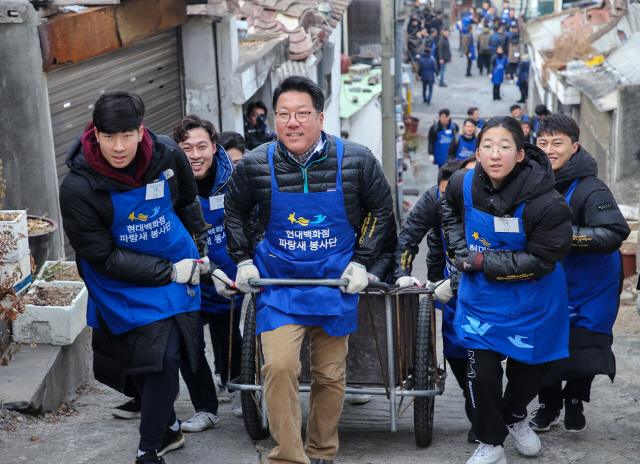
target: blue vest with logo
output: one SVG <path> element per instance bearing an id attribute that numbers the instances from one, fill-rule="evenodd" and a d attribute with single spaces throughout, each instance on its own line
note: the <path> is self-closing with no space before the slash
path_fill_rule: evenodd
<path id="1" fill-rule="evenodd" d="M 621 263 L 621 258 L 619 250 L 609 254 L 602 255 L 590 254 L 582 254 L 570 252 L 562 262 L 566 276 L 569 293 L 569 307 L 570 327 L 583 327 L 595 332 L 611 334 L 618 310 L 618 293 L 620 281 Z M 566 201 L 570 204 L 571 197 L 580 179 L 576 179 L 570 187 L 565 196 Z"/>
<path id="2" fill-rule="evenodd" d="M 173 209 L 170 190 L 163 172 L 158 182 L 162 183 L 157 189 L 157 195 L 147 195 L 148 186 L 124 192 L 109 191 L 114 206 L 114 219 L 110 230 L 118 247 L 124 247 L 136 252 L 155 256 L 175 263 L 183 259 L 199 259 L 199 254 L 195 243 Z M 97 271 L 93 265 L 83 260 L 81 264 L 86 284 L 90 293 L 111 331 L 115 334 L 126 332 L 135 328 L 185 312 L 200 310 L 200 287 L 174 283 L 159 287 L 148 287 L 104 276 Z M 95 305 L 89 304 L 87 309 L 94 312 L 88 319 L 95 322 Z"/>
<path id="3" fill-rule="evenodd" d="M 211 262 L 219 266 L 231 280 L 236 280 L 237 267 L 226 251 L 226 234 L 224 224 L 224 197 L 226 190 L 226 183 L 232 171 L 232 163 L 228 155 L 221 146 L 217 145 L 216 157 L 217 161 L 216 180 L 208 199 L 200 197 L 207 233 L 208 256 Z M 213 286 L 208 286 L 201 283 L 202 300 L 201 311 L 215 313 L 225 313 L 230 311 L 230 300 L 218 294 Z M 242 301 L 238 297 L 235 301 Z"/>
<path id="4" fill-rule="evenodd" d="M 449 128 L 438 131 L 437 138 L 434 149 L 434 163 L 440 166 L 444 165 L 447 160 L 448 150 L 450 145 L 453 138 L 453 126 L 450 122 Z"/>
<path id="5" fill-rule="evenodd" d="M 459 143 L 458 148 L 456 154 L 456 159 L 464 160 L 471 156 L 475 154 L 476 144 L 476 138 L 470 141 L 465 140 L 460 134 L 459 139 Z"/>
<path id="6" fill-rule="evenodd" d="M 461 344 L 455 330 L 454 324 L 454 320 L 456 312 L 456 305 L 457 299 L 454 295 L 447 304 L 436 303 L 436 306 L 442 309 L 442 324 L 441 328 L 443 340 L 443 352 L 446 358 L 457 358 L 468 359 L 467 350 Z M 444 278 L 446 279 L 458 271 L 447 252 L 447 247 L 441 227 L 440 232 L 445 258 Z M 438 189 L 438 199 L 440 196 L 440 192 Z"/>
<path id="7" fill-rule="evenodd" d="M 507 63 L 507 58 L 504 54 L 502 59 L 498 59 L 496 54 L 495 61 L 496 63 L 494 68 L 492 71 L 492 77 L 491 82 L 495 85 L 501 84 L 504 79 L 505 67 Z"/>
<path id="8" fill-rule="evenodd" d="M 355 231 L 349 220 L 345 209 L 342 179 L 343 143 L 335 136 L 338 163 L 335 189 L 314 193 L 285 193 L 278 190 L 273 158 L 275 143 L 270 144 L 268 155 L 271 176 L 271 213 L 264 240 L 259 243 L 254 254 L 254 262 L 262 278 L 318 279 L 339 279 L 351 260 L 355 243 Z M 330 336 L 343 336 L 357 331 L 357 311 L 358 295 L 342 293 L 340 288 L 299 286 L 290 287 L 278 286 L 266 286 L 263 291 L 257 294 L 257 333 L 270 331 L 287 324 L 321 326 Z"/>
<path id="9" fill-rule="evenodd" d="M 569 336 L 567 287 L 564 272 L 558 264 L 553 272 L 537 280 L 521 280 L 511 281 L 507 279 L 489 282 L 485 279 L 483 271 L 464 272 L 461 277 L 454 325 L 461 343 L 465 348 L 490 350 L 529 364 L 536 364 L 567 357 Z M 471 191 L 474 170 L 470 170 L 464 177 L 465 233 L 469 249 L 474 251 L 493 250 L 524 250 L 527 244 L 527 239 L 523 231 L 522 217 L 525 201 L 519 205 L 513 217 L 509 219 L 508 227 L 503 224 L 505 218 L 499 218 L 474 209 Z M 508 229 L 514 232 L 504 232 Z"/>

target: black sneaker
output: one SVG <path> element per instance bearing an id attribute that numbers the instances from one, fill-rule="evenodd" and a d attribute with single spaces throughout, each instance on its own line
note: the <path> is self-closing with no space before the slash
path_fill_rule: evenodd
<path id="1" fill-rule="evenodd" d="M 143 455 L 136 458 L 135 464 L 143 464 L 147 463 L 160 464 L 166 464 L 163 458 L 157 455 L 156 451 L 149 451 Z"/>
<path id="2" fill-rule="evenodd" d="M 141 398 L 134 398 L 128 402 L 116 407 L 112 410 L 112 414 L 116 417 L 127 419 L 141 418 Z"/>
<path id="3" fill-rule="evenodd" d="M 568 432 L 580 432 L 584 430 L 586 426 L 586 419 L 584 415 L 583 401 L 575 399 L 565 399 L 565 406 L 564 429 Z"/>
<path id="4" fill-rule="evenodd" d="M 544 404 L 540 404 L 540 407 L 534 413 L 534 417 L 529 421 L 529 425 L 532 430 L 539 432 L 549 431 L 552 426 L 557 426 L 560 422 L 559 418 L 560 414 L 560 411 L 555 411 L 546 409 Z"/>
<path id="5" fill-rule="evenodd" d="M 161 450 L 157 454 L 158 456 L 162 456 L 168 452 L 174 450 L 178 449 L 184 446 L 185 442 L 182 431 L 181 425 L 181 421 L 178 420 L 179 426 L 178 431 L 174 431 L 169 428 L 167 428 L 162 439 L 161 444 Z"/>

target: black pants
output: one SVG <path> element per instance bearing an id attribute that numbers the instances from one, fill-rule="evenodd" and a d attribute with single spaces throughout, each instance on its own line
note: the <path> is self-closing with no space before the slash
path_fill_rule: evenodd
<path id="1" fill-rule="evenodd" d="M 521 95 L 521 99 L 520 97 L 521 102 L 526 102 L 526 101 L 528 97 L 528 83 L 526 82 L 522 82 L 520 83 L 519 83 Z"/>
<path id="2" fill-rule="evenodd" d="M 473 424 L 473 409 L 469 395 L 469 392 L 467 386 L 467 371 L 468 359 L 454 358 L 447 357 L 446 359 L 449 364 L 454 375 L 462 391 L 465 398 L 465 412 L 469 421 Z"/>
<path id="3" fill-rule="evenodd" d="M 481 75 L 484 67 L 485 68 L 486 68 L 488 74 L 489 72 L 491 58 L 491 54 L 479 54 L 477 58 L 477 62 L 480 73 Z"/>
<path id="4" fill-rule="evenodd" d="M 503 396 L 502 386 L 503 370 L 501 364 L 501 354 L 491 351 L 490 350 L 468 350 L 469 358 L 467 379 L 470 398 L 474 409 L 473 414 L 473 426 L 477 439 L 483 443 L 495 446 L 502 445 L 508 434 L 507 426 L 524 420 L 527 415 L 527 406 L 535 398 L 539 391 L 542 379 L 550 367 L 550 363 L 546 363 L 530 365 L 508 358 L 506 372 L 508 382 Z"/>
<path id="5" fill-rule="evenodd" d="M 229 342 L 230 316 L 230 312 L 221 314 L 208 313 L 209 328 L 215 360 L 215 367 L 221 378 L 222 383 L 225 384 L 228 380 Z M 240 360 L 242 348 L 242 338 L 239 327 L 240 323 L 242 304 L 242 300 L 241 295 L 236 298 L 236 306 L 234 310 L 232 341 L 232 356 L 231 379 L 238 377 L 240 374 Z"/>
<path id="6" fill-rule="evenodd" d="M 199 366 L 198 371 L 193 372 L 188 362 L 182 362 L 180 368 L 181 373 L 189 392 L 190 398 L 193 406 L 196 412 L 206 412 L 214 414 L 218 414 L 218 402 L 212 373 L 205 354 L 204 327 L 204 320 L 201 320 L 200 330 L 198 334 L 200 350 L 199 357 Z"/>
<path id="7" fill-rule="evenodd" d="M 174 321 L 171 329 L 164 355 L 162 372 L 133 376 L 135 384 L 142 397 L 141 419 L 139 428 L 140 436 L 139 450 L 150 451 L 160 449 L 162 437 L 167 427 L 174 424 L 176 420 L 176 416 L 174 408 L 174 403 L 179 390 L 179 380 L 178 373 L 181 361 L 181 354 L 182 337 L 177 326 Z"/>
<path id="8" fill-rule="evenodd" d="M 473 62 L 471 58 L 469 57 L 467 57 L 468 62 L 467 63 L 467 67 L 466 76 L 471 76 L 471 72 L 472 62 Z"/>
<path id="9" fill-rule="evenodd" d="M 590 402 L 590 394 L 591 386 L 594 376 L 590 376 L 583 378 L 567 381 L 563 390 L 561 382 L 555 385 L 540 388 L 539 397 L 539 402 L 545 405 L 546 410 L 560 411 L 563 407 L 563 399 L 577 399 L 586 402 Z"/>
<path id="10" fill-rule="evenodd" d="M 499 100 L 500 98 L 500 84 L 494 84 L 493 87 L 493 100 Z"/>

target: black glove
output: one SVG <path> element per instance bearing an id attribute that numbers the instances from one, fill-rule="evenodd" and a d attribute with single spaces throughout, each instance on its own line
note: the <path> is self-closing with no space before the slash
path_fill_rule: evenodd
<path id="1" fill-rule="evenodd" d="M 469 250 L 463 250 L 456 253 L 454 260 L 455 265 L 459 271 L 464 272 L 480 270 L 483 268 L 483 253 Z"/>

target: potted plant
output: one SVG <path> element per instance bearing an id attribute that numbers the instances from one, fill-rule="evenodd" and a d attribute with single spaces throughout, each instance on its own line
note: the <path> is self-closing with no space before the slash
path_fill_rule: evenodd
<path id="1" fill-rule="evenodd" d="M 27 215 L 28 245 L 35 264 L 37 273 L 48 258 L 52 249 L 54 233 L 58 228 L 58 223 L 52 219 L 40 216 Z"/>
<path id="2" fill-rule="evenodd" d="M 82 282 L 66 281 L 55 281 L 49 282 L 37 281 L 24 296 L 24 312 L 18 315 L 13 324 L 13 333 L 16 342 L 25 343 L 42 343 L 66 346 L 71 345 L 86 326 L 86 309 L 88 297 L 86 286 Z"/>

